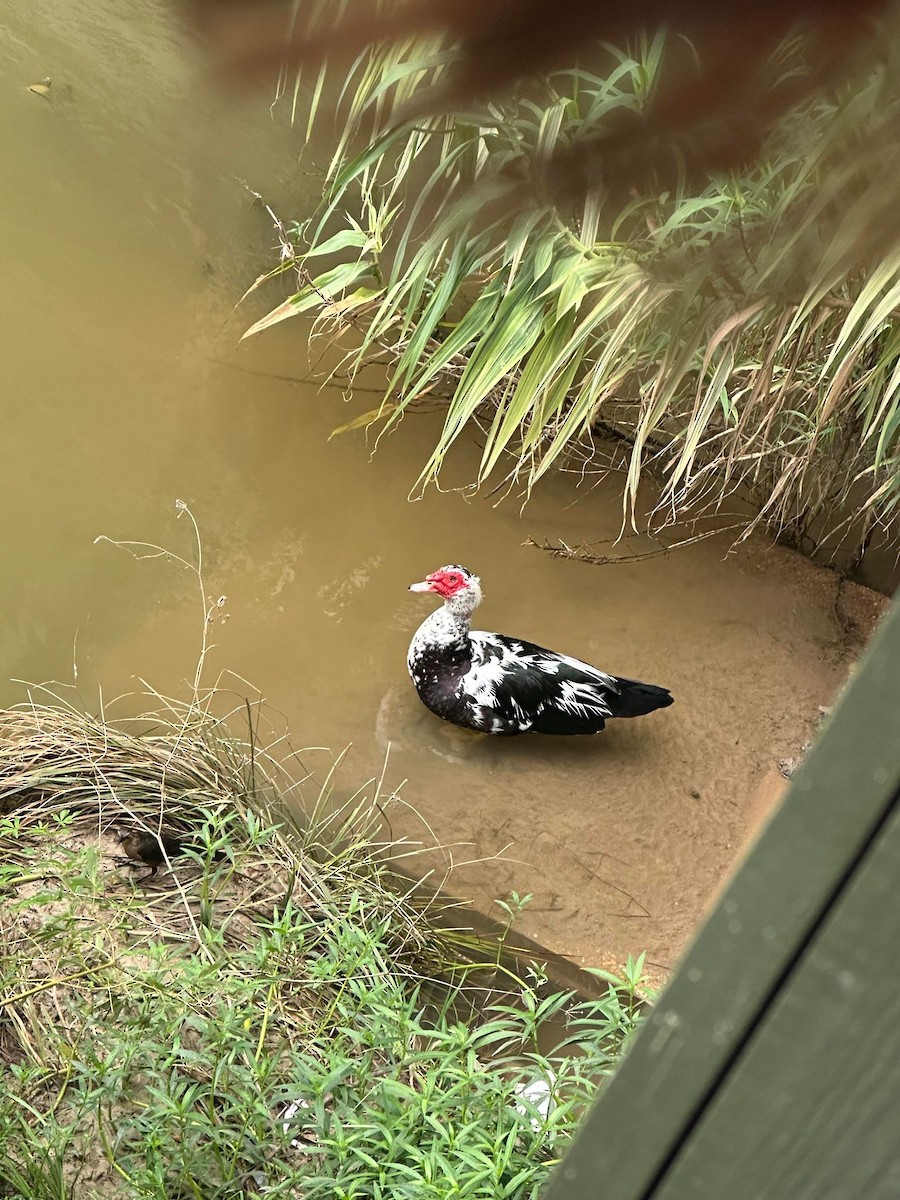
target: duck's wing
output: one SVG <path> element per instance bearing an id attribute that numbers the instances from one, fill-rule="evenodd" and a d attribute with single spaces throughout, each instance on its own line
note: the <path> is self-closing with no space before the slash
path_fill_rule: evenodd
<path id="1" fill-rule="evenodd" d="M 472 650 L 472 665 L 466 677 L 465 688 L 473 702 L 495 712 L 497 718 L 514 726 L 509 732 L 579 733 L 600 731 L 606 717 L 613 714 L 608 700 L 617 693 L 617 680 L 581 661 L 548 650 L 529 642 L 497 634 L 474 631 L 470 635 Z"/>

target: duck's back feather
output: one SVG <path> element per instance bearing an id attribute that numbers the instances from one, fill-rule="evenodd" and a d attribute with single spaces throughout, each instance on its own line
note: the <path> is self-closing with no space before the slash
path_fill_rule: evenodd
<path id="1" fill-rule="evenodd" d="M 472 662 L 464 683 L 465 691 L 511 726 L 509 732 L 535 731 L 550 734 L 595 733 L 603 729 L 606 717 L 613 714 L 610 699 L 616 696 L 617 680 L 582 661 L 549 651 L 533 643 L 493 633 L 474 631 L 470 635 Z"/>

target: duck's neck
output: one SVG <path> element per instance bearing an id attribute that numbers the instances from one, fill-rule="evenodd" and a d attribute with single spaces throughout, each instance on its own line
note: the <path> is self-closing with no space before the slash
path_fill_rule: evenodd
<path id="1" fill-rule="evenodd" d="M 457 611 L 449 603 L 445 603 L 423 622 L 416 635 L 416 641 L 421 640 L 423 644 L 440 645 L 441 647 L 454 648 L 467 644 L 470 625 L 470 613 Z"/>
<path id="2" fill-rule="evenodd" d="M 429 649 L 437 650 L 442 654 L 456 658 L 470 655 L 469 633 L 471 616 L 475 606 L 469 603 L 461 603 L 461 597 L 452 597 L 424 621 L 415 634 L 410 650 L 411 656 Z"/>

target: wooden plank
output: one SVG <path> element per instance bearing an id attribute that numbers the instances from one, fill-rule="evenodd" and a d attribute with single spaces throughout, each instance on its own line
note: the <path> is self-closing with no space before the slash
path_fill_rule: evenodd
<path id="1" fill-rule="evenodd" d="M 545 1193 L 546 1200 L 574 1200 L 600 1193 L 604 1200 L 647 1200 L 692 1130 L 731 1067 L 885 822 L 900 780 L 900 610 L 896 601 L 862 660 L 855 677 L 791 785 L 787 797 L 728 886 L 609 1088 L 605 1091 Z"/>
<path id="2" fill-rule="evenodd" d="M 897 1200 L 900 1192 L 900 938 L 896 893 L 900 876 L 900 804 L 896 803 L 890 821 L 748 1045 L 653 1197 L 657 1200 L 772 1200 Z"/>

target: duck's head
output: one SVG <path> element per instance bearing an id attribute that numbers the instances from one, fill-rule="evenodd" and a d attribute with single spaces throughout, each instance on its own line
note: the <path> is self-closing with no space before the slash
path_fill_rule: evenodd
<path id="1" fill-rule="evenodd" d="M 439 595 L 454 612 L 471 613 L 481 601 L 482 593 L 479 578 L 460 565 L 452 564 L 442 567 L 428 575 L 424 581 L 410 585 L 409 590 L 415 592 L 431 592 Z"/>

